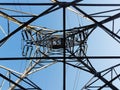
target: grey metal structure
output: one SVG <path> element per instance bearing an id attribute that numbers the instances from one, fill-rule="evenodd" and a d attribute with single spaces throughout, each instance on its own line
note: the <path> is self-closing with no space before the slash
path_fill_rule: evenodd
<path id="1" fill-rule="evenodd" d="M 28 77 L 34 75 L 42 70 L 48 68 L 53 65 L 60 63 L 62 63 L 62 86 L 62 90 L 69 90 L 69 83 L 71 83 L 67 78 L 68 73 L 73 73 L 67 71 L 69 66 L 72 68 L 85 72 L 85 76 L 90 78 L 87 80 L 79 88 L 75 89 L 75 88 L 70 90 L 100 90 L 104 89 L 111 90 L 119 90 L 120 88 L 119 84 L 120 82 L 120 65 L 119 61 L 120 57 L 119 55 L 91 55 L 87 54 L 89 37 L 97 30 L 102 30 L 119 45 L 120 43 L 119 28 L 117 25 L 119 21 L 120 13 L 119 14 L 120 8 L 120 3 L 114 4 L 108 4 L 110 3 L 102 4 L 96 3 L 92 4 L 88 3 L 84 3 L 84 0 L 74 0 L 67 2 L 68 1 L 52 0 L 53 1 L 48 0 L 48 1 L 44 2 L 39 1 L 39 3 L 32 3 L 34 2 L 26 3 L 21 2 L 19 3 L 6 3 L 4 2 L 0 3 L 1 7 L 0 8 L 0 19 L 3 20 L 5 25 L 1 25 L 0 28 L 1 31 L 4 35 L 0 37 L 0 48 L 4 47 L 11 37 L 20 38 L 16 36 L 18 32 L 21 34 L 22 44 L 22 48 L 21 52 L 22 56 L 10 56 L 0 57 L 1 63 L 3 60 L 7 61 L 7 64 L 0 65 L 0 89 L 3 90 L 5 86 L 9 90 L 42 90 L 42 87 L 38 84 L 34 82 L 38 76 L 33 80 Z M 98 70 L 93 62 L 96 60 L 104 61 L 109 60 L 114 60 L 118 59 L 117 63 L 109 66 L 105 66 L 102 70 Z M 10 62 L 14 62 L 15 65 L 15 61 L 20 61 L 27 62 L 23 71 L 19 73 L 19 70 L 15 68 L 8 68 L 7 65 Z M 37 10 L 37 14 L 29 13 L 27 11 L 21 10 L 22 11 L 15 10 L 13 6 L 29 7 L 33 7 Z M 72 16 L 72 27 L 68 27 L 68 13 L 70 13 L 70 19 Z M 55 23 L 53 19 L 53 21 L 44 21 L 43 17 L 47 18 L 48 17 L 55 17 L 56 14 Z M 52 28 L 43 23 L 46 22 L 50 23 L 50 26 L 54 22 L 54 26 L 51 27 L 57 26 L 57 22 L 59 23 L 58 27 Z M 80 21 L 78 26 L 73 16 L 77 16 Z M 37 23 L 42 22 L 43 26 Z M 76 77 L 79 78 L 84 81 L 84 79 L 80 77 Z M 57 17 L 56 13 L 61 14 Z M 84 21 L 84 25 L 80 24 Z M 7 6 L 11 7 L 8 10 Z M 98 68 L 100 63 L 95 63 L 98 64 Z M 62 18 L 60 19 L 57 20 L 57 18 Z M 98 44 L 95 42 L 96 46 Z M 57 84 L 57 81 L 54 83 Z M 5 30 L 3 29 L 5 26 Z M 8 52 L 9 51 L 3 51 Z"/>

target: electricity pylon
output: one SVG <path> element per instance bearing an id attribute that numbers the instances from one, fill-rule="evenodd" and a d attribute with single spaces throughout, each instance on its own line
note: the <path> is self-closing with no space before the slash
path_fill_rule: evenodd
<path id="1" fill-rule="evenodd" d="M 120 42 L 119 29 L 117 25 L 120 16 L 119 9 L 120 4 L 94 4 L 84 3 L 84 0 L 74 0 L 69 2 L 65 1 L 53 0 L 52 1 L 36 3 L 0 3 L 1 7 L 0 15 L 2 20 L 4 20 L 4 24 L 0 26 L 1 32 L 1 37 L 0 44 L 1 48 L 4 47 L 7 42 L 13 37 L 18 38 L 18 37 L 13 36 L 20 32 L 22 41 L 22 52 L 21 50 L 22 57 L 19 56 L 15 57 L 1 57 L 0 60 L 6 60 L 9 62 L 6 64 L 0 65 L 1 70 L 0 74 L 1 78 L 0 84 L 1 90 L 6 87 L 10 90 L 27 90 L 31 89 L 36 90 L 40 90 L 43 88 L 34 82 L 34 80 L 37 81 L 36 77 L 33 81 L 29 76 L 35 75 L 35 73 L 39 72 L 44 69 L 48 68 L 53 65 L 60 63 L 62 63 L 62 74 L 63 78 L 62 82 L 63 90 L 69 89 L 69 83 L 71 83 L 67 78 L 68 73 L 72 73 L 74 70 L 70 72 L 66 71 L 68 70 L 67 66 L 69 66 L 80 71 L 85 71 L 87 75 L 84 76 L 88 77 L 89 75 L 89 79 L 77 89 L 85 90 L 98 89 L 98 90 L 105 89 L 120 90 L 119 81 L 120 77 L 119 67 L 120 65 L 118 61 L 116 65 L 105 66 L 102 70 L 98 70 L 93 64 L 94 60 L 99 60 L 97 59 L 104 60 L 114 60 L 118 59 L 119 61 L 120 56 L 115 55 L 111 56 L 101 55 L 97 56 L 93 55 L 91 56 L 87 53 L 89 49 L 89 38 L 95 31 L 100 30 L 104 31 L 107 35 L 119 44 Z M 7 67 L 10 62 L 14 62 L 11 64 L 16 64 L 13 60 L 17 61 L 18 59 L 23 61 L 27 60 L 27 64 L 25 65 L 25 69 L 21 72 L 16 68 L 11 67 L 11 68 Z M 29 13 L 23 10 L 20 11 L 13 8 L 15 7 L 6 8 L 11 5 L 12 6 L 18 6 L 23 7 L 25 6 L 29 8 L 35 6 L 38 14 Z M 59 29 L 49 27 L 45 24 L 44 26 L 39 25 L 40 22 L 43 22 L 43 25 L 46 22 L 50 23 L 50 25 L 55 24 L 51 27 L 56 27 L 57 23 L 56 22 L 60 23 Z M 71 15 L 69 20 L 72 22 L 72 27 L 68 27 L 68 12 Z M 52 21 L 46 21 L 42 20 L 42 17 L 52 17 Z M 77 26 L 77 22 L 75 18 L 75 16 L 80 20 L 81 20 Z M 60 14 L 58 18 L 56 15 L 56 12 Z M 77 76 L 77 80 L 79 77 L 82 81 L 83 78 Z M 101 66 L 97 63 L 96 63 L 98 67 Z M 7 53 L 9 51 L 3 51 Z M 95 42 L 96 46 L 98 44 Z M 57 84 L 57 80 L 56 82 L 55 84 Z M 53 16 L 48 16 L 51 15 Z"/>

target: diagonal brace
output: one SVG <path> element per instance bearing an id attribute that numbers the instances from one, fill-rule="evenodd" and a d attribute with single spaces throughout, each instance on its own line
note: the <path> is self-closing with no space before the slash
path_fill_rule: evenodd
<path id="1" fill-rule="evenodd" d="M 120 41 L 120 37 L 119 36 L 115 34 L 103 25 L 97 21 L 87 14 L 80 9 L 74 5 L 72 6 L 84 15 L 89 19 L 91 20 L 98 26 L 107 32 L 108 32 L 113 35 L 115 35 Z M 93 74 L 97 77 L 101 79 L 105 84 L 108 83 L 108 85 L 111 89 L 116 90 L 117 90 L 119 89 L 112 84 L 107 82 L 110 82 L 107 80 L 99 74 L 98 74 L 94 72 Z"/>

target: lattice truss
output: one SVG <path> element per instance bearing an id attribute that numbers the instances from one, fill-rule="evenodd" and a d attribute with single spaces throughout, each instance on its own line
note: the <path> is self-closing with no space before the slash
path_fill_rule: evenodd
<path id="1" fill-rule="evenodd" d="M 62 1 L 58 0 L 40 0 L 36 1 L 28 0 L 21 0 L 18 2 L 13 0 L 7 1 L 9 2 L 0 1 L 0 50 L 0 89 L 3 90 L 120 90 L 120 63 L 119 59 L 120 49 L 119 42 L 120 44 L 120 38 L 119 33 L 120 29 L 119 25 L 120 21 L 119 16 L 120 18 L 120 1 L 116 2 L 111 0 L 104 2 L 92 0 L 91 1 L 79 0 Z"/>

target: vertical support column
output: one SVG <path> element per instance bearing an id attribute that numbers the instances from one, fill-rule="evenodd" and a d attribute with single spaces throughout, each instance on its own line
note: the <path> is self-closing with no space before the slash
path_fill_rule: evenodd
<path id="1" fill-rule="evenodd" d="M 66 34 L 65 34 L 65 30 L 66 30 L 66 8 L 65 5 L 63 5 L 63 44 L 64 44 L 64 48 L 63 48 L 63 90 L 66 90 Z M 64 3 L 63 3 L 64 4 Z"/>

